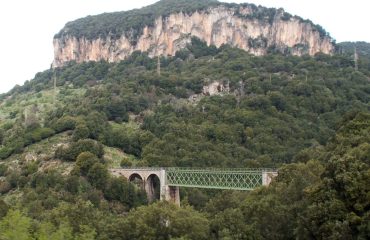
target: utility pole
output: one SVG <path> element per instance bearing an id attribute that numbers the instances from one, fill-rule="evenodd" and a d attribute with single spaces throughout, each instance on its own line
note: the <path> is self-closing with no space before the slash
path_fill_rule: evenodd
<path id="1" fill-rule="evenodd" d="M 245 94 L 244 89 L 244 82 L 242 79 L 240 82 L 239 80 L 240 88 L 239 89 L 240 97 L 243 98 Z"/>
<path id="2" fill-rule="evenodd" d="M 354 59 L 355 67 L 355 71 L 358 71 L 358 56 L 356 46 L 354 48 Z"/>
<path id="3" fill-rule="evenodd" d="M 271 81 L 268 83 L 272 84 L 272 74 L 270 73 L 269 77 L 269 81 Z"/>
<path id="4" fill-rule="evenodd" d="M 56 101 L 56 72 L 54 68 L 53 81 L 53 91 L 54 89 L 53 96 L 53 104 L 55 107 Z"/>
<path id="5" fill-rule="evenodd" d="M 161 75 L 160 70 L 161 70 L 160 67 L 160 55 L 158 55 L 157 60 L 157 73 L 159 77 Z"/>

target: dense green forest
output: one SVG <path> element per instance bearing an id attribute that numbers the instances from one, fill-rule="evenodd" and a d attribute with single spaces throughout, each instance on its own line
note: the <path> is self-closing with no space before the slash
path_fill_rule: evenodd
<path id="1" fill-rule="evenodd" d="M 368 239 L 370 235 L 370 83 L 370 66 L 368 56 L 360 56 L 358 72 L 350 54 L 304 56 L 300 57 L 273 53 L 258 57 L 226 45 L 218 49 L 194 38 L 189 46 L 172 57 L 161 58 L 161 72 L 157 75 L 157 60 L 149 58 L 146 53 L 136 52 L 127 59 L 118 63 L 92 62 L 77 64 L 72 62 L 64 67 L 37 73 L 34 79 L 0 96 L 0 239 Z M 279 169 L 279 175 L 269 187 L 262 187 L 252 192 L 222 191 L 206 191 L 195 189 L 181 189 L 182 208 L 161 201 L 149 204 L 143 191 L 125 180 L 111 176 L 107 168 L 121 166 L 248 167 L 273 167 Z M 212 96 L 203 93 L 203 87 L 215 82 L 224 86 L 224 90 Z M 54 78 L 58 89 L 52 90 Z"/>

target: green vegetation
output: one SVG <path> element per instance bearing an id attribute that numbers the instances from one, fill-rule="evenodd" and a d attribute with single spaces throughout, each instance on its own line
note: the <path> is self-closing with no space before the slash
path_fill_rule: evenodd
<path id="1" fill-rule="evenodd" d="M 331 143 L 323 149 L 307 149 L 305 154 L 301 155 L 304 162 L 286 165 L 280 168 L 278 178 L 267 188 L 263 188 L 253 192 L 247 196 L 242 196 L 238 193 L 232 193 L 222 194 L 209 202 L 205 210 L 210 216 L 212 226 L 211 231 L 215 239 L 247 239 L 249 235 L 257 239 L 367 239 L 370 235 L 368 226 L 370 218 L 369 212 L 370 200 L 368 196 L 370 191 L 368 183 L 370 179 L 369 144 L 370 114 L 356 114 L 345 121 L 340 127 Z"/>
<path id="2" fill-rule="evenodd" d="M 118 63 L 94 62 L 80 64 L 72 63 L 54 71 L 58 81 L 55 103 L 52 88 L 53 69 L 36 74 L 34 79 L 0 96 L 0 239 L 12 239 L 16 233 L 19 239 L 143 239 L 365 239 L 370 237 L 369 224 L 370 138 L 370 89 L 369 85 L 370 65 L 360 64 L 357 72 L 350 55 L 287 56 L 278 54 L 257 57 L 235 48 L 224 46 L 218 49 L 194 38 L 192 44 L 172 57 L 161 59 L 161 76 L 156 73 L 156 59 L 150 59 L 146 53 L 136 52 L 127 59 Z M 148 205 L 145 193 L 135 185 L 122 178 L 112 177 L 107 168 L 121 166 L 278 167 L 279 175 L 270 186 L 247 192 L 182 189 L 182 208 L 160 201 Z M 226 90 L 217 95 L 202 94 L 203 87 L 215 81 L 224 85 Z M 189 100 L 196 93 L 197 101 Z M 367 58 L 360 55 L 360 62 Z"/>
<path id="3" fill-rule="evenodd" d="M 370 43 L 364 42 L 343 42 L 338 44 L 338 49 L 337 51 L 342 54 L 346 55 L 354 60 L 354 49 L 356 48 L 357 53 L 359 57 L 358 60 L 358 66 L 361 68 L 368 68 L 370 65 Z"/>
<path id="4" fill-rule="evenodd" d="M 130 206 L 130 186 L 126 181 L 116 178 L 109 179 L 103 193 L 93 189 L 83 176 L 74 175 L 63 177 L 54 172 L 30 174 L 30 184 L 24 186 L 24 195 L 20 201 L 23 211 L 11 209 L 4 202 L 0 202 L 0 213 L 4 216 L 0 222 L 0 237 L 22 236 L 26 239 L 39 239 L 46 232 L 52 236 L 62 235 L 62 239 L 167 239 L 171 236 L 186 239 L 244 239 L 252 236 L 257 239 L 273 238 L 277 239 L 304 238 L 326 239 L 329 237 L 344 236 L 348 239 L 367 239 L 370 235 L 368 227 L 370 202 L 368 197 L 370 176 L 369 147 L 370 114 L 359 113 L 348 117 L 340 126 L 334 138 L 326 147 L 306 149 L 299 157 L 302 162 L 285 165 L 279 169 L 279 175 L 271 185 L 250 193 L 225 191 L 217 194 L 208 201 L 199 212 L 185 204 L 182 208 L 163 202 L 137 208 L 125 215 L 118 214 L 125 210 L 118 203 Z M 90 153 L 83 153 L 77 158 L 80 163 L 90 158 L 95 159 L 93 165 L 99 165 L 97 158 Z M 93 177 L 94 181 L 102 178 Z M 102 193 L 107 200 L 102 199 Z"/>
<path id="5" fill-rule="evenodd" d="M 128 59 L 119 63 L 109 64 L 105 62 L 74 64 L 58 69 L 56 73 L 59 88 L 57 105 L 40 110 L 33 101 L 29 103 L 38 114 L 25 114 L 21 107 L 17 107 L 19 113 L 15 116 L 4 117 L 4 122 L 15 122 L 2 126 L 2 144 L 0 157 L 4 159 L 14 153 L 20 153 L 24 147 L 60 132 L 71 131 L 73 142 L 68 146 L 60 146 L 55 153 L 57 158 L 72 161 L 82 152 L 88 150 L 101 157 L 103 152 L 92 145 L 93 140 L 110 147 L 115 147 L 139 159 L 134 164 L 158 166 L 198 166 L 241 167 L 276 166 L 294 161 L 294 156 L 303 149 L 311 146 L 324 145 L 332 136 L 342 116 L 348 112 L 369 110 L 369 66 L 360 65 L 360 71 L 355 71 L 350 56 L 338 55 L 333 56 L 321 55 L 300 57 L 277 55 L 255 57 L 237 49 L 226 46 L 217 49 L 213 46 L 209 47 L 195 38 L 188 48 L 177 53 L 175 57 L 161 59 L 162 76 L 155 74 L 156 62 L 144 53 L 136 52 Z M 24 95 L 48 91 L 51 80 L 51 69 L 36 75 L 35 79 L 3 96 L 3 105 L 13 104 Z M 199 94 L 204 86 L 215 80 L 230 86 L 230 95 L 204 97 L 195 105 L 186 100 L 193 94 Z M 31 108 L 27 104 L 24 109 Z"/>
<path id="6" fill-rule="evenodd" d="M 339 51 L 344 52 L 342 53 L 352 54 L 354 53 L 354 49 L 356 46 L 357 53 L 361 56 L 366 57 L 370 57 L 370 43 L 364 42 L 342 42 L 338 44 L 339 48 Z"/>
<path id="7" fill-rule="evenodd" d="M 183 12 L 191 15 L 193 12 L 205 10 L 212 6 L 216 6 L 222 4 L 215 0 L 162 0 L 154 4 L 138 9 L 123 12 L 105 13 L 94 16 L 89 16 L 67 23 L 65 27 L 57 34 L 56 33 L 55 38 L 59 38 L 65 35 L 71 35 L 79 38 L 84 37 L 88 39 L 95 39 L 99 37 L 105 37 L 109 36 L 112 38 L 120 38 L 121 34 L 125 34 L 133 44 L 137 40 L 138 36 L 142 34 L 142 31 L 145 26 L 153 26 L 155 19 L 161 16 L 166 17 L 172 13 Z"/>

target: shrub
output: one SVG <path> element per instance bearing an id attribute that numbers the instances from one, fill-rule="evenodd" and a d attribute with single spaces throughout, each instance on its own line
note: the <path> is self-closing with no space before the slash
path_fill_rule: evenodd
<path id="1" fill-rule="evenodd" d="M 81 140 L 79 139 L 84 139 L 89 137 L 89 131 L 88 127 L 84 124 L 78 124 L 75 129 L 73 133 L 73 140 L 76 141 Z"/>
<path id="2" fill-rule="evenodd" d="M 0 200 L 0 218 L 4 217 L 7 213 L 9 209 L 9 206 L 2 200 Z"/>
<path id="3" fill-rule="evenodd" d="M 109 181 L 104 190 L 104 195 L 107 200 L 112 201 L 118 201 L 127 207 L 131 208 L 132 207 L 147 203 L 146 194 L 140 190 L 134 187 L 134 185 L 129 183 L 128 181 L 123 178 L 111 177 Z"/>
<path id="4" fill-rule="evenodd" d="M 55 157 L 61 159 L 70 161 L 74 161 L 80 153 L 85 152 L 90 152 L 100 158 L 104 155 L 104 152 L 103 145 L 100 143 L 91 139 L 82 139 L 78 141 L 71 143 L 68 147 L 64 147 L 62 146 L 57 149 L 55 153 Z"/>
<path id="5" fill-rule="evenodd" d="M 4 137 L 4 131 L 1 127 L 0 129 L 0 144 L 2 144 Z"/>
<path id="6" fill-rule="evenodd" d="M 5 164 L 0 164 L 0 177 L 3 176 L 5 176 L 6 172 L 7 172 L 8 168 Z"/>
<path id="7" fill-rule="evenodd" d="M 89 170 L 87 176 L 90 183 L 95 187 L 99 189 L 104 189 L 107 183 L 109 178 L 109 174 L 108 170 L 103 164 L 99 163 L 95 163 Z"/>
<path id="8" fill-rule="evenodd" d="M 75 128 L 76 122 L 74 118 L 70 116 L 65 116 L 61 118 L 54 124 L 53 128 L 57 133 L 62 132 L 68 130 L 73 130 Z"/>
<path id="9" fill-rule="evenodd" d="M 27 163 L 24 167 L 23 165 L 22 174 L 25 176 L 27 176 L 37 172 L 38 170 L 38 162 L 34 161 L 36 162 L 31 162 Z"/>
<path id="10" fill-rule="evenodd" d="M 95 163 L 99 163 L 99 159 L 95 155 L 90 152 L 81 152 L 76 159 L 76 165 L 79 169 L 81 174 L 85 176 L 86 176 L 90 169 Z"/>
<path id="11" fill-rule="evenodd" d="M 69 192 L 73 194 L 77 194 L 79 192 L 80 184 L 80 177 L 72 174 L 70 174 L 67 178 L 64 185 L 64 189 Z"/>
<path id="12" fill-rule="evenodd" d="M 11 145 L 12 146 L 8 148 L 13 149 L 9 155 L 13 154 L 14 153 L 20 153 L 22 152 L 25 145 L 25 139 L 22 138 L 22 136 L 19 136 L 19 137 L 11 141 L 13 142 L 10 143 Z"/>
<path id="13" fill-rule="evenodd" d="M 11 173 L 6 176 L 6 179 L 10 184 L 12 188 L 16 188 L 18 186 L 20 177 L 21 175 L 20 176 L 19 172 L 12 171 Z"/>
<path id="14" fill-rule="evenodd" d="M 10 191 L 12 187 L 10 183 L 7 181 L 0 181 L 0 194 L 4 194 Z"/>
<path id="15" fill-rule="evenodd" d="M 9 157 L 13 152 L 14 150 L 12 148 L 5 146 L 3 147 L 1 147 L 0 150 L 0 159 L 5 159 Z"/>
<path id="16" fill-rule="evenodd" d="M 125 158 L 121 160 L 120 165 L 122 167 L 128 167 L 132 166 L 132 162 L 127 158 Z"/>
<path id="17" fill-rule="evenodd" d="M 30 181 L 29 181 L 32 187 L 37 188 L 41 190 L 46 190 L 50 188 L 54 188 L 58 186 L 63 186 L 64 183 L 62 175 L 52 170 L 53 171 L 45 172 L 38 172 L 32 175 L 32 177 Z"/>
<path id="18" fill-rule="evenodd" d="M 49 128 L 37 128 L 33 130 L 25 135 L 25 144 L 28 145 L 33 143 L 38 142 L 55 134 L 55 132 L 53 129 Z"/>
<path id="19" fill-rule="evenodd" d="M 72 144 L 72 147 L 75 152 L 77 152 L 76 157 L 82 152 L 84 152 L 88 151 L 94 154 L 98 157 L 101 158 L 104 154 L 104 152 L 103 145 L 100 143 L 91 139 L 81 139 L 76 143 Z"/>

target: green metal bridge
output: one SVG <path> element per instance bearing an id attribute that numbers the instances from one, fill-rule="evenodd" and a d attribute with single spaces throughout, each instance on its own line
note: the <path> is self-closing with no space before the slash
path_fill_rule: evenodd
<path id="1" fill-rule="evenodd" d="M 170 186 L 203 188 L 220 189 L 247 190 L 252 190 L 263 185 L 268 185 L 274 175 L 276 175 L 276 171 L 269 169 L 227 169 L 205 168 L 193 169 L 195 168 L 167 168 L 165 176 L 166 184 Z"/>
<path id="2" fill-rule="evenodd" d="M 245 190 L 251 190 L 264 185 L 269 185 L 273 177 L 277 176 L 277 171 L 273 169 L 249 169 L 231 168 L 227 169 L 215 168 L 161 168 L 149 167 L 141 168 L 136 167 L 132 168 L 120 168 L 110 169 L 111 173 L 116 176 L 124 176 L 128 181 L 135 182 L 146 191 L 149 201 L 153 201 L 157 198 L 155 189 L 159 189 L 160 194 L 159 199 L 173 202 L 178 205 L 180 205 L 179 187 L 190 187 L 216 189 Z"/>

